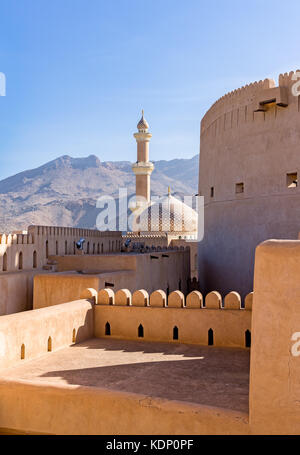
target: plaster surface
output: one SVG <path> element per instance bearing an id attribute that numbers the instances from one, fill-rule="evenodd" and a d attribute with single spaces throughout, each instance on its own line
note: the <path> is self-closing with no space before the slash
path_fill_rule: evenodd
<path id="1" fill-rule="evenodd" d="M 242 349 L 199 347 L 178 344 L 152 343 L 99 339 L 93 339 L 65 348 L 15 367 L 0 371 L 0 381 L 4 379 L 43 385 L 99 387 L 129 393 L 145 394 L 149 396 L 172 400 L 176 400 L 239 411 L 248 413 L 249 365 L 249 352 Z"/>

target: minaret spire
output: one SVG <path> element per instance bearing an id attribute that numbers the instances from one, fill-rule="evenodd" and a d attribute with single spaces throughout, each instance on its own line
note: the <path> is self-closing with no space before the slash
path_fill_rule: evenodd
<path id="1" fill-rule="evenodd" d="M 149 161 L 149 144 L 152 134 L 148 132 L 149 128 L 148 122 L 144 117 L 144 111 L 142 108 L 142 116 L 137 126 L 138 132 L 134 134 L 134 136 L 137 142 L 137 161 L 132 165 L 132 169 L 136 177 L 136 194 L 137 206 L 140 206 L 146 203 L 150 203 L 150 176 L 154 168 L 154 164 Z"/>

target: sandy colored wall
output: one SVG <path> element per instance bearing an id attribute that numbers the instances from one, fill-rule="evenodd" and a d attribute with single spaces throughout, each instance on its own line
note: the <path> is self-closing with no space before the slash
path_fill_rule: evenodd
<path id="1" fill-rule="evenodd" d="M 24 311 L 32 309 L 33 301 L 33 277 L 38 272 L 30 271 L 25 271 L 21 272 L 0 274 L 0 316 Z"/>
<path id="2" fill-rule="evenodd" d="M 282 107 L 275 104 L 268 105 L 265 112 L 254 112 L 258 107 L 258 100 L 266 98 L 262 90 L 275 85 L 274 81 L 266 81 L 250 85 L 226 95 L 214 104 L 201 121 L 201 145 L 199 171 L 199 193 L 205 197 L 204 238 L 199 245 L 199 278 L 201 289 L 204 293 L 216 289 L 225 294 L 233 289 L 244 295 L 252 290 L 255 248 L 261 242 L 269 238 L 286 239 L 296 239 L 299 231 L 299 211 L 300 187 L 286 188 L 286 173 L 298 172 L 298 180 L 300 173 L 300 156 L 298 152 L 300 140 L 299 124 L 300 118 L 300 106 L 299 97 L 292 96 L 291 87 L 295 82 L 291 80 L 292 74 L 279 77 L 279 86 L 286 89 L 288 107 Z M 244 182 L 244 193 L 236 194 L 234 185 Z M 214 198 L 210 194 L 211 187 L 214 187 Z"/>
<path id="3" fill-rule="evenodd" d="M 246 330 L 251 331 L 251 311 L 242 310 L 169 308 L 112 306 L 104 305 L 97 305 L 94 307 L 95 313 L 95 337 L 105 337 L 105 326 L 108 321 L 110 325 L 112 338 L 135 340 L 184 343 L 204 345 L 208 345 L 208 330 L 212 329 L 214 333 L 214 346 L 239 347 L 245 347 L 245 334 Z M 173 341 L 173 327 L 178 327 L 179 340 Z M 138 338 L 138 328 L 141 323 L 144 330 L 144 338 Z"/>
<path id="4" fill-rule="evenodd" d="M 94 273 L 87 275 L 67 272 L 36 276 L 34 282 L 34 289 L 33 308 L 39 308 L 79 299 L 82 291 L 89 287 L 99 290 L 105 287 L 105 281 L 114 285 L 114 291 L 125 288 L 133 292 L 137 289 L 144 289 L 150 293 L 158 289 L 171 292 L 181 286 L 182 292 L 187 293 L 188 289 L 188 280 L 190 276 L 190 254 L 188 250 L 177 251 L 155 252 L 148 254 L 129 254 L 94 256 L 71 256 L 57 257 L 59 270 L 89 270 Z M 153 255 L 158 259 L 150 259 Z M 95 273 L 96 269 L 100 273 Z"/>
<path id="5" fill-rule="evenodd" d="M 82 300 L 80 301 L 67 303 L 53 307 L 42 309 L 29 311 L 22 313 L 4 316 L 0 317 L 0 368 L 6 368 L 23 361 L 32 359 L 48 353 L 48 340 L 50 336 L 52 340 L 52 350 L 54 350 L 72 345 L 73 339 L 73 335 L 74 328 L 76 342 L 85 340 L 93 336 L 93 311 L 92 304 L 88 301 Z M 25 360 L 21 358 L 21 348 L 24 343 L 25 349 Z"/>
<path id="6" fill-rule="evenodd" d="M 151 434 L 155 435 L 166 434 L 172 435 L 181 434 L 215 434 L 217 429 L 219 434 L 248 434 L 249 428 L 246 415 L 242 413 L 211 408 L 203 406 L 190 405 L 185 403 L 151 398 L 141 395 L 108 391 L 99 389 L 95 390 L 84 387 L 77 388 L 67 387 L 63 388 L 38 386 L 0 381 L 0 398 L 1 402 L 0 419 L 0 428 L 20 429 L 24 432 L 70 435 L 76 434 L 84 435 L 97 434 L 122 435 Z M 30 401 L 30 407 L 26 406 Z"/>
<path id="7" fill-rule="evenodd" d="M 253 318 L 253 340 L 251 352 L 250 379 L 250 422 L 254 432 L 258 433 L 279 434 L 300 434 L 300 410 L 299 406 L 300 398 L 300 347 L 296 344 L 300 339 L 300 241 L 280 241 L 272 240 L 264 243 L 258 247 L 256 251 L 254 285 Z M 293 334 L 298 333 L 296 339 L 292 340 Z M 292 353 L 293 348 L 297 356 Z"/>
<path id="8" fill-rule="evenodd" d="M 137 255 L 131 254 L 107 254 L 103 255 L 90 256 L 86 255 L 57 256 L 51 256 L 51 258 L 57 262 L 57 268 L 58 272 L 71 271 L 75 270 L 80 271 L 86 271 L 101 272 L 127 270 L 136 270 Z"/>

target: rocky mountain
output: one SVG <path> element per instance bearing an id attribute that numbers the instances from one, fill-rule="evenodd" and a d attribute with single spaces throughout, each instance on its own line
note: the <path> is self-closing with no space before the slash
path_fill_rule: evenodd
<path id="1" fill-rule="evenodd" d="M 99 211 L 96 207 L 97 198 L 103 195 L 110 195 L 117 198 L 119 188 L 127 188 L 128 196 L 135 193 L 135 178 L 131 169 L 131 163 L 127 161 L 111 162 L 102 162 L 94 154 L 84 158 L 73 158 L 69 156 L 62 156 L 35 169 L 25 171 L 0 181 L 0 232 L 8 232 L 26 229 L 29 224 L 36 224 L 94 228 Z M 151 194 L 156 195 L 166 195 L 169 185 L 174 196 L 192 195 L 197 193 L 198 177 L 198 155 L 190 159 L 176 159 L 168 161 L 154 161 L 155 169 L 151 177 Z"/>

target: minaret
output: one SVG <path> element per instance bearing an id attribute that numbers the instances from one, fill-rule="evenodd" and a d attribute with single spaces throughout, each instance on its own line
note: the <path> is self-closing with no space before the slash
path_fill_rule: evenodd
<path id="1" fill-rule="evenodd" d="M 148 132 L 149 126 L 144 116 L 144 111 L 142 111 L 142 117 L 137 126 L 138 132 L 134 134 L 134 136 L 137 142 L 137 162 L 132 165 L 132 169 L 136 177 L 136 194 L 137 206 L 141 206 L 145 201 L 150 202 L 150 176 L 154 168 L 154 164 L 149 161 L 149 142 L 152 136 L 152 134 Z"/>

